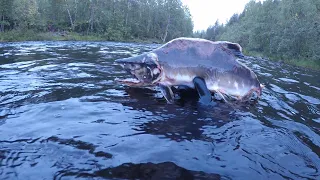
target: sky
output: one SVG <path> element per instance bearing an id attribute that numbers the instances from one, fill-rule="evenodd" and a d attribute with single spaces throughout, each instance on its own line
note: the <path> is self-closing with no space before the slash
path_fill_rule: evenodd
<path id="1" fill-rule="evenodd" d="M 201 30 L 206 30 L 210 25 L 214 25 L 214 24 L 218 18 L 220 23 L 224 23 L 235 13 L 241 13 L 244 9 L 245 5 L 251 0 L 182 0 L 183 3 L 188 6 L 193 19 L 194 25 L 194 31 Z"/>

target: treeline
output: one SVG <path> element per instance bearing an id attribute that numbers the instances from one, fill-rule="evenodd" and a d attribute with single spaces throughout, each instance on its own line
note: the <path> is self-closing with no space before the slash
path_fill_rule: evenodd
<path id="1" fill-rule="evenodd" d="M 221 24 L 217 22 L 205 31 L 195 33 L 195 36 L 213 40 L 226 40 L 240 43 L 246 51 L 253 52 L 258 52 L 270 57 L 295 60 L 311 61 L 320 66 L 320 0 L 266 0 L 262 2 L 258 2 L 252 1 L 247 4 L 244 10 L 241 14 L 234 14 L 225 25 Z"/>
<path id="2" fill-rule="evenodd" d="M 138 39 L 156 39 L 163 42 L 182 36 L 191 36 L 193 32 L 193 25 L 190 13 L 187 7 L 183 6 L 181 0 L 0 0 L 0 32 L 15 30 L 33 30 L 37 32 L 76 32 L 85 35 L 97 35 L 101 36 L 107 40 L 125 40 L 137 38 Z"/>

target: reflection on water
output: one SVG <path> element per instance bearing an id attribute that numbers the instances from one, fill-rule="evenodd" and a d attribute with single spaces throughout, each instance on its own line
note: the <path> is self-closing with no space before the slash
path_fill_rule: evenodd
<path id="1" fill-rule="evenodd" d="M 127 75 L 122 69 L 114 64 L 115 59 L 132 56 L 155 49 L 158 45 L 151 45 L 124 43 L 79 42 L 28 42 L 0 44 L 0 179 L 66 179 L 74 177 L 86 179 L 111 178 L 174 179 L 226 179 L 319 179 L 320 161 L 320 92 L 320 73 L 314 72 L 258 58 L 249 57 L 242 61 L 257 73 L 260 80 L 265 86 L 262 97 L 256 105 L 244 105 L 232 106 L 219 102 L 213 107 L 202 107 L 197 102 L 197 98 L 187 93 L 181 92 L 174 105 L 167 104 L 157 88 L 130 88 L 113 82 L 116 77 L 121 78 Z"/>

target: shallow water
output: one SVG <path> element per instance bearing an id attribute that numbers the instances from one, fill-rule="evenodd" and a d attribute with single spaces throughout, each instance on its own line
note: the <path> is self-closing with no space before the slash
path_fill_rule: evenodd
<path id="1" fill-rule="evenodd" d="M 157 88 L 130 88 L 116 83 L 114 79 L 128 76 L 121 68 L 114 64 L 115 59 L 132 56 L 154 49 L 159 46 L 141 44 L 101 42 L 27 42 L 23 43 L 4 43 L 0 45 L 0 179 L 72 179 L 76 177 L 83 179 L 122 178 L 148 178 L 163 179 L 167 177 L 176 178 L 221 179 L 320 179 L 320 73 L 277 63 L 257 58 L 248 58 L 242 61 L 255 71 L 261 83 L 265 85 L 262 96 L 256 105 L 231 106 L 219 101 L 215 107 L 205 107 L 198 105 L 196 98 L 189 97 L 178 99 L 174 105 L 167 104 Z"/>

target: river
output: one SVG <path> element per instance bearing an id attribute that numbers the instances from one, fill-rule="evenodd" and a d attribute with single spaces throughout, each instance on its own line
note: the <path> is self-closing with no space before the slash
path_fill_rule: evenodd
<path id="1" fill-rule="evenodd" d="M 116 83 L 114 79 L 128 76 L 122 68 L 113 63 L 115 59 L 137 55 L 159 47 L 155 44 L 146 44 L 103 42 L 25 42 L 0 44 L 0 179 L 72 179 L 76 177 L 80 179 L 122 178 L 159 179 L 171 178 L 179 179 L 320 179 L 320 73 L 258 58 L 248 57 L 241 61 L 256 73 L 261 83 L 265 85 L 261 99 L 254 105 L 231 106 L 219 101 L 215 107 L 199 106 L 196 98 L 180 98 L 173 104 L 167 104 L 157 88 L 132 88 Z"/>

